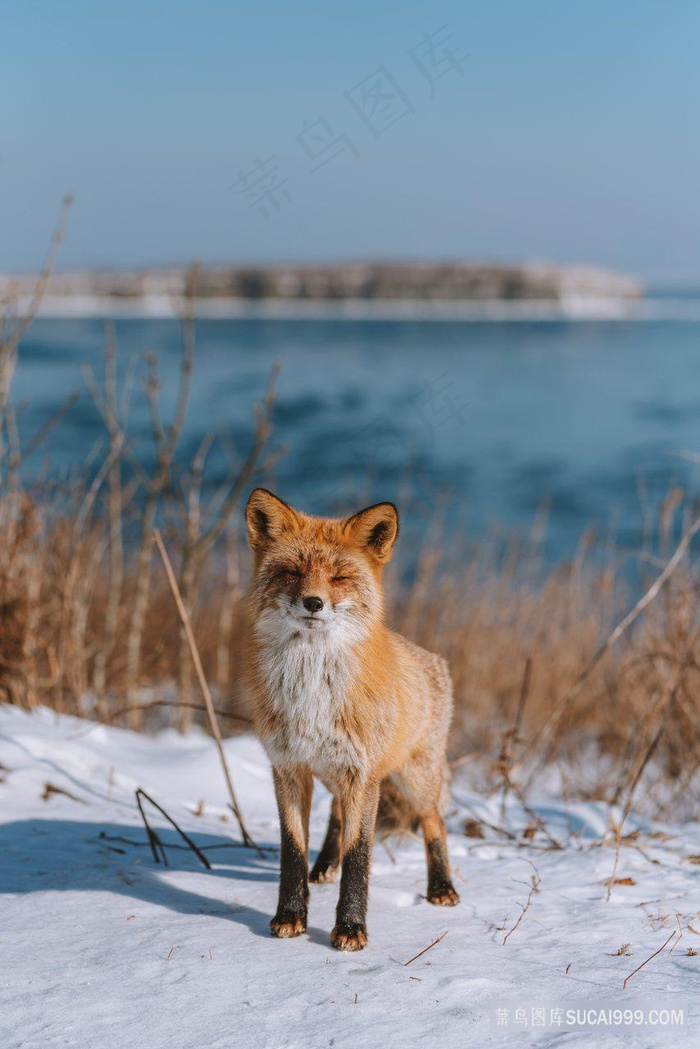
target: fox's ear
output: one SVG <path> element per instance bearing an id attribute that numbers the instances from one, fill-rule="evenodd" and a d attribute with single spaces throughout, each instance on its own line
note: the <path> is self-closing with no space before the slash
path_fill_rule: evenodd
<path id="1" fill-rule="evenodd" d="M 293 529 L 298 520 L 297 515 L 293 508 L 265 489 L 257 488 L 250 495 L 246 509 L 246 520 L 249 545 L 254 552 L 259 552 L 276 539 L 286 530 Z"/>
<path id="2" fill-rule="evenodd" d="M 389 562 L 399 530 L 398 511 L 392 503 L 385 502 L 371 506 L 353 515 L 345 521 L 344 528 L 360 546 L 365 547 L 377 562 L 384 563 Z"/>

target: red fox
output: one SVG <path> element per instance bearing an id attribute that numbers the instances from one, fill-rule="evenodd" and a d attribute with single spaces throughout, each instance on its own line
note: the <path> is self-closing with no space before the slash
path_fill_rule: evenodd
<path id="1" fill-rule="evenodd" d="M 344 519 L 318 518 L 299 512 L 263 488 L 252 491 L 246 510 L 248 537 L 254 557 L 254 577 L 248 597 L 245 681 L 253 706 L 256 731 L 271 762 L 281 827 L 281 862 L 278 909 L 270 924 L 274 937 L 294 937 L 306 932 L 309 882 L 331 882 L 342 864 L 339 899 L 331 942 L 338 950 L 361 950 L 367 943 L 366 916 L 371 855 L 380 793 L 401 794 L 402 802 L 422 825 L 427 861 L 427 900 L 435 905 L 452 906 L 460 902 L 450 877 L 445 828 L 441 816 L 447 797 L 446 741 L 452 710 L 452 686 L 447 662 L 390 631 L 384 624 L 382 576 L 398 535 L 398 513 L 393 503 L 379 503 Z M 314 775 L 333 795 L 329 825 L 323 846 L 308 876 L 308 829 Z"/>

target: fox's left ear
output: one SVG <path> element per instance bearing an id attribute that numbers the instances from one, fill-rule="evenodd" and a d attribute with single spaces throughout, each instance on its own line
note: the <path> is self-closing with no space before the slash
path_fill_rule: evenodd
<path id="1" fill-rule="evenodd" d="M 365 547 L 375 560 L 383 564 L 390 560 L 394 544 L 397 538 L 399 530 L 398 511 L 392 503 L 385 502 L 371 506 L 353 515 L 345 521 L 344 528 L 360 546 Z"/>

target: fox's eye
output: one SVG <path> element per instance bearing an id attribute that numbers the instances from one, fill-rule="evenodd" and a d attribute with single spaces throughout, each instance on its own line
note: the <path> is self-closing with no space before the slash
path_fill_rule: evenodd
<path id="1" fill-rule="evenodd" d="M 290 581 L 301 577 L 301 573 L 297 570 L 289 570 L 283 570 L 282 576 L 286 581 Z"/>
<path id="2" fill-rule="evenodd" d="M 338 576 L 334 576 L 331 581 L 335 583 L 343 582 L 344 581 L 348 581 L 349 577 L 347 576 L 340 575 Z"/>

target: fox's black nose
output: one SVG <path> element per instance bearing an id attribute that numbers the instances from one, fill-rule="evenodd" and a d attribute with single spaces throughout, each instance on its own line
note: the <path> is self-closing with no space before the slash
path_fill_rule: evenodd
<path id="1" fill-rule="evenodd" d="M 318 596 L 308 596 L 303 599 L 303 604 L 305 609 L 312 614 L 318 612 L 323 608 L 323 602 Z"/>

